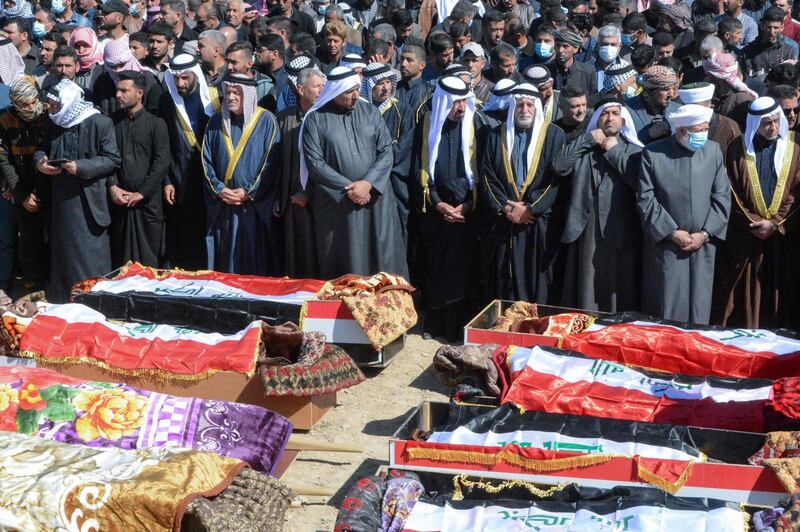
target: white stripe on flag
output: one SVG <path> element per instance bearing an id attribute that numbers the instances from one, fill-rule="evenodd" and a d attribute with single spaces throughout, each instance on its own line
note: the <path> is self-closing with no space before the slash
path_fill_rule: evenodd
<path id="1" fill-rule="evenodd" d="M 504 433 L 475 433 L 464 427 L 459 427 L 451 432 L 435 432 L 427 439 L 427 443 L 442 443 L 464 445 L 477 445 L 489 447 L 500 447 L 504 445 L 513 443 L 523 447 L 530 447 L 547 450 L 584 453 L 589 454 L 612 454 L 628 456 L 632 456 L 700 462 L 700 457 L 694 456 L 677 449 L 635 442 L 618 442 L 604 438 L 578 438 L 556 433 L 537 431 L 519 431 Z"/>
<path id="2" fill-rule="evenodd" d="M 93 286 L 91 291 L 118 294 L 126 292 L 141 292 L 167 296 L 203 298 L 234 299 L 247 299 L 269 301 L 298 305 L 302 305 L 305 301 L 314 297 L 315 292 L 299 291 L 292 294 L 278 295 L 272 295 L 256 294 L 213 280 L 183 279 L 168 278 L 162 279 L 151 279 L 138 275 L 121 279 L 100 281 Z"/>
<path id="3" fill-rule="evenodd" d="M 171 341 L 188 340 L 209 345 L 215 345 L 227 341 L 238 341 L 245 337 L 250 330 L 262 326 L 260 321 L 253 322 L 244 329 L 232 335 L 224 335 L 217 333 L 205 333 L 190 329 L 160 324 L 153 324 L 118 322 L 108 321 L 104 315 L 84 305 L 69 303 L 71 304 L 52 305 L 44 312 L 38 315 L 44 318 L 51 317 L 61 319 L 72 324 L 85 323 L 97 323 L 104 327 L 109 329 L 120 335 L 136 339 Z"/>
<path id="4" fill-rule="evenodd" d="M 530 349 L 517 347 L 513 350 L 510 362 L 512 372 L 521 370 L 520 364 L 525 360 L 525 365 L 534 372 L 551 375 L 571 383 L 588 382 L 597 382 L 608 386 L 636 390 L 657 397 L 664 397 L 681 400 L 699 400 L 709 398 L 718 403 L 735 401 L 740 402 L 772 399 L 772 386 L 746 389 L 715 388 L 707 382 L 691 384 L 677 382 L 673 379 L 661 379 L 650 377 L 630 367 L 598 359 L 590 359 L 554 354 L 536 346 Z"/>
<path id="5" fill-rule="evenodd" d="M 650 506 L 638 506 L 622 509 L 613 514 L 599 515 L 587 509 L 581 509 L 576 512 L 552 512 L 532 506 L 528 508 L 506 508 L 499 506 L 478 506 L 468 509 L 457 509 L 447 504 L 443 507 L 420 501 L 416 503 L 404 529 L 425 532 L 464 532 L 468 531 L 503 532 L 527 530 L 558 531 L 614 531 L 645 532 L 679 530 L 704 530 L 718 532 L 742 532 L 743 513 L 735 508 L 723 507 L 709 511 L 695 510 L 681 510 Z"/>
<path id="6" fill-rule="evenodd" d="M 663 327 L 668 327 L 682 332 L 695 333 L 724 345 L 735 347 L 750 352 L 771 352 L 779 355 L 783 355 L 800 352 L 800 340 L 784 337 L 767 330 L 757 329 L 696 330 L 684 329 L 670 325 L 664 325 L 641 321 L 634 321 L 632 325 Z"/>

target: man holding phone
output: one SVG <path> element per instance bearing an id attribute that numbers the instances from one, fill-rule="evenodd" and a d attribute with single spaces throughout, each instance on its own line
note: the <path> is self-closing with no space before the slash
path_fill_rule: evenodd
<path id="1" fill-rule="evenodd" d="M 108 202 L 107 180 L 119 166 L 120 158 L 111 120 L 103 116 L 84 98 L 81 88 L 73 82 L 64 78 L 47 94 L 49 118 L 39 149 L 34 155 L 37 170 L 50 178 L 52 193 L 51 276 L 48 300 L 58 303 L 68 302 L 72 285 L 81 280 L 108 273 L 111 269 L 111 253 L 109 240 L 110 214 Z"/>

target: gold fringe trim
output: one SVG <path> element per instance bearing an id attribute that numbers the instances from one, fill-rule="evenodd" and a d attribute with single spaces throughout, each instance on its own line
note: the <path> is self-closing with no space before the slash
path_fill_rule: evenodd
<path id="1" fill-rule="evenodd" d="M 751 528 L 751 515 L 746 509 L 743 503 L 739 505 L 740 511 L 742 515 L 743 521 L 743 532 L 748 532 Z"/>
<path id="2" fill-rule="evenodd" d="M 304 323 L 307 313 L 307 306 L 308 302 L 307 300 L 302 303 L 300 310 L 299 323 L 299 328 L 302 332 L 304 328 Z M 316 294 L 318 295 L 322 290 Z"/>
<path id="3" fill-rule="evenodd" d="M 549 472 L 579 467 L 585 467 L 609 462 L 620 455 L 584 455 L 546 460 L 533 459 L 524 457 L 505 448 L 498 453 L 492 454 L 473 451 L 449 450 L 413 447 L 405 450 L 409 458 L 413 460 L 424 459 L 435 461 L 458 462 L 487 466 L 495 466 L 502 462 L 531 471 Z"/>
<path id="4" fill-rule="evenodd" d="M 673 495 L 683 487 L 689 476 L 693 466 L 694 462 L 688 462 L 688 465 L 684 471 L 674 483 L 671 483 L 658 476 L 641 465 L 637 459 L 637 474 L 641 480 L 643 480 L 656 487 Z"/>
<path id="5" fill-rule="evenodd" d="M 595 455 L 583 455 L 565 458 L 560 458 L 545 460 L 530 459 L 507 450 L 503 449 L 499 454 L 498 458 L 506 463 L 527 469 L 533 471 L 556 471 L 579 467 L 585 467 L 609 462 L 614 458 L 620 456 L 611 454 Z"/>
<path id="6" fill-rule="evenodd" d="M 463 491 L 469 491 L 475 489 L 481 489 L 490 494 L 496 494 L 504 490 L 516 487 L 521 487 L 527 490 L 533 495 L 540 498 L 547 498 L 573 484 L 570 482 L 565 482 L 551 487 L 545 490 L 530 482 L 519 480 L 509 480 L 503 481 L 496 485 L 491 484 L 482 480 L 474 481 L 470 481 L 465 473 L 453 477 L 454 491 L 452 500 L 463 500 Z"/>

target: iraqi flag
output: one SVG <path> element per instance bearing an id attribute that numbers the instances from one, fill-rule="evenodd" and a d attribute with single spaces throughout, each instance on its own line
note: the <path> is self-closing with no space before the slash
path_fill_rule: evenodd
<path id="1" fill-rule="evenodd" d="M 521 448 L 536 448 L 549 451 L 589 454 L 606 454 L 698 462 L 703 460 L 703 455 L 696 447 L 688 427 L 592 417 L 529 411 L 521 412 L 509 403 L 488 411 L 463 424 L 454 424 L 435 429 L 427 439 L 427 443 L 478 446 L 494 449 L 511 445 Z"/>
<path id="2" fill-rule="evenodd" d="M 538 530 L 552 532 L 578 531 L 583 532 L 617 532 L 692 531 L 743 532 L 747 517 L 738 504 L 709 499 L 678 498 L 653 489 L 626 489 L 626 495 L 597 496 L 589 500 L 570 501 L 556 500 L 529 501 L 505 499 L 495 494 L 490 500 L 471 499 L 447 501 L 425 497 L 416 503 L 404 527 L 404 531 L 423 532 L 466 532 L 470 531 L 503 532 Z"/>
<path id="3" fill-rule="evenodd" d="M 507 362 L 513 380 L 503 401 L 515 404 L 524 409 L 556 413 L 589 416 L 755 432 L 764 432 L 766 415 L 772 406 L 774 395 L 773 382 L 762 379 L 739 379 L 705 378 L 655 373 L 607 361 L 588 358 L 578 354 L 553 348 L 536 347 L 531 348 L 509 347 Z"/>
<path id="4" fill-rule="evenodd" d="M 65 364 L 88 363 L 119 373 L 137 375 L 143 373 L 156 374 L 168 379 L 198 380 L 220 371 L 238 372 L 251 376 L 255 371 L 255 363 L 262 340 L 262 322 L 254 322 L 232 335 L 209 333 L 167 325 L 109 321 L 105 316 L 86 306 L 77 304 L 51 305 L 34 317 L 20 340 L 20 355 L 34 358 L 50 364 Z"/>
<path id="5" fill-rule="evenodd" d="M 786 330 L 773 331 L 761 329 L 734 329 L 704 326 L 655 319 L 632 313 L 622 313 L 606 318 L 598 319 L 586 332 L 564 336 L 561 343 L 562 348 L 581 353 L 591 357 L 678 374 L 705 376 L 778 379 L 783 377 L 800 375 L 800 338 L 795 332 Z"/>
<path id="6" fill-rule="evenodd" d="M 110 279 L 88 280 L 78 284 L 73 290 L 72 300 L 91 307 L 112 319 L 169 324 L 201 330 L 233 334 L 257 319 L 274 326 L 290 320 L 299 324 L 302 304 L 314 297 L 324 284 L 323 280 L 278 278 L 221 273 L 213 271 L 190 272 L 181 270 L 160 270 L 133 263 L 122 268 L 120 272 Z"/>

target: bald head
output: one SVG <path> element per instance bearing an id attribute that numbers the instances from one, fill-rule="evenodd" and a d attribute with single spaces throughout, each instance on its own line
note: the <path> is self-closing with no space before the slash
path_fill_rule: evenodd
<path id="1" fill-rule="evenodd" d="M 237 42 L 238 38 L 237 31 L 231 26 L 224 26 L 218 30 L 224 37 L 226 41 L 228 46 L 232 45 L 233 43 Z"/>

